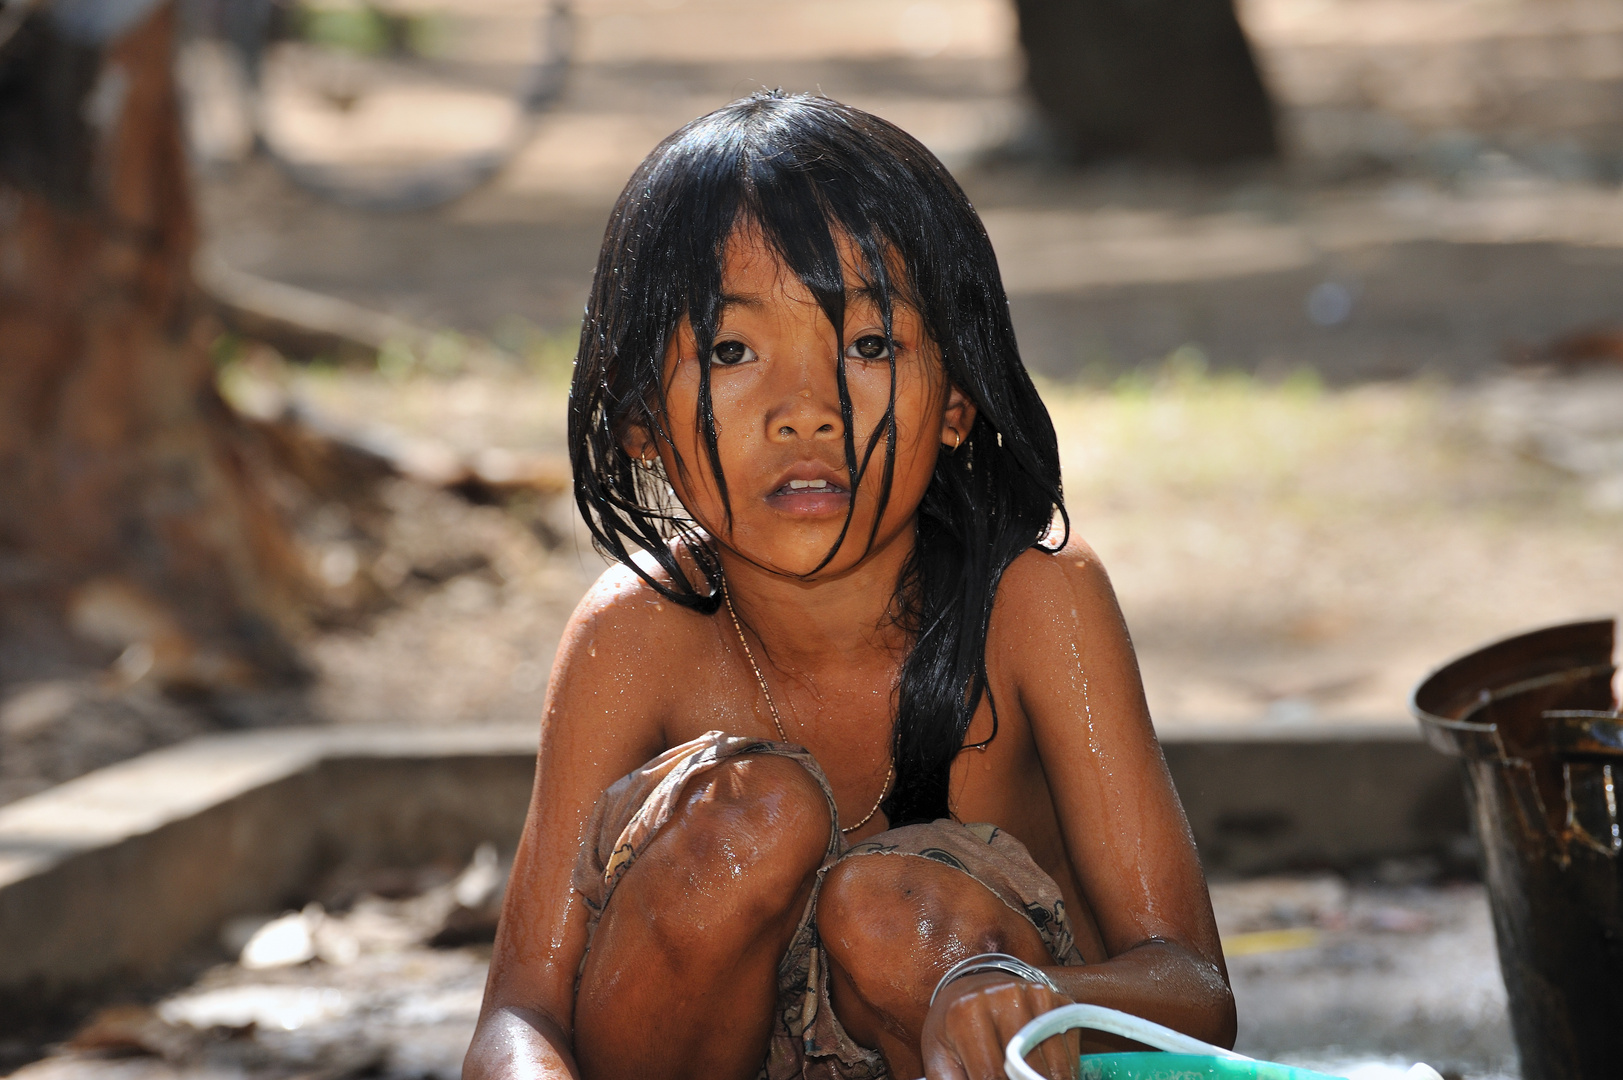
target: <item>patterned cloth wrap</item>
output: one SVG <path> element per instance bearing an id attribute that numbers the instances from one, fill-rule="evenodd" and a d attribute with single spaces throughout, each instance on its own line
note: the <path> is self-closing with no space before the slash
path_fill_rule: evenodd
<path id="1" fill-rule="evenodd" d="M 1056 965 L 1082 964 L 1057 884 L 1036 864 L 1020 840 L 990 824 L 963 824 L 947 819 L 896 828 L 849 846 L 838 828 L 832 792 L 818 763 L 805 749 L 791 744 L 712 732 L 672 748 L 607 788 L 595 807 L 573 876 L 573 888 L 583 896 L 588 909 L 588 945 L 615 887 L 677 809 L 686 786 L 693 778 L 735 756 L 771 754 L 796 760 L 815 778 L 830 802 L 831 831 L 816 885 L 778 970 L 777 1017 L 768 1055 L 759 1075 L 766 1080 L 878 1080 L 889 1075 L 880 1055 L 853 1042 L 835 1017 L 828 994 L 826 957 L 816 932 L 815 909 L 823 874 L 841 859 L 869 854 L 928 858 L 968 874 L 1036 926 Z"/>

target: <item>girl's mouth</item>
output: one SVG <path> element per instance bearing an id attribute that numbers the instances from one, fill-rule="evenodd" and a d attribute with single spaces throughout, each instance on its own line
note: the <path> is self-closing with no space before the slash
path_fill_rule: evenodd
<path id="1" fill-rule="evenodd" d="M 791 479 L 767 496 L 767 502 L 776 509 L 794 513 L 813 515 L 832 512 L 843 513 L 849 498 L 849 491 L 835 483 L 825 479 Z"/>

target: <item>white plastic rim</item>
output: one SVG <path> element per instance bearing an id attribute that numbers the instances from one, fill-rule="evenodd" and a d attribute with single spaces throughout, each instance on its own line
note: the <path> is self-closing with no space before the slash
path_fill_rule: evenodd
<path id="1" fill-rule="evenodd" d="M 1009 1080 L 1045 1080 L 1025 1062 L 1025 1057 L 1046 1039 L 1069 1030 L 1082 1028 L 1122 1036 L 1162 1051 L 1204 1055 L 1238 1061 L 1255 1060 L 1226 1049 L 1200 1041 L 1175 1030 L 1118 1010 L 1087 1004 L 1071 1004 L 1048 1011 L 1022 1027 L 1009 1042 L 1005 1056 L 1005 1067 Z"/>

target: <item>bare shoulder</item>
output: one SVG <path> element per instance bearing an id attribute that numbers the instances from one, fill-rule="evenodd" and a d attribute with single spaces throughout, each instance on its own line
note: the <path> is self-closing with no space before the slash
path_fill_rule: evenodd
<path id="1" fill-rule="evenodd" d="M 605 709 L 620 712 L 624 721 L 636 714 L 654 720 L 670 703 L 664 699 L 672 687 L 681 684 L 670 675 L 693 664 L 710 636 L 707 617 L 668 599 L 627 566 L 617 565 L 607 568 L 576 607 L 561 639 L 550 682 L 548 712 L 567 710 L 595 714 Z"/>
<path id="2" fill-rule="evenodd" d="M 1091 686 L 1119 683 L 1119 691 L 1135 713 L 1142 709 L 1138 669 L 1127 627 L 1103 564 L 1092 548 L 1075 535 L 1056 553 L 1033 548 L 1022 553 L 1010 566 L 1000 582 L 988 636 L 988 660 L 1014 678 L 1022 698 L 1058 695 L 1072 680 L 1071 672 L 1086 671 Z"/>
<path id="3" fill-rule="evenodd" d="M 644 640 L 681 632 L 688 618 L 698 619 L 703 617 L 666 598 L 639 574 L 623 564 L 615 564 L 605 570 L 582 598 L 572 615 L 566 635 L 566 642 L 583 632 L 593 641 L 602 636 L 619 644 L 627 639 Z M 658 581 L 668 585 L 668 578 L 660 567 L 650 565 L 650 574 Z"/>
<path id="4" fill-rule="evenodd" d="M 992 622 L 1018 635 L 1024 630 L 1071 628 L 1080 629 L 1101 618 L 1120 622 L 1119 611 L 1109 577 L 1096 552 L 1080 537 L 1073 533 L 1064 547 L 1053 553 L 1034 547 L 1020 554 L 1004 573 L 998 588 Z"/>

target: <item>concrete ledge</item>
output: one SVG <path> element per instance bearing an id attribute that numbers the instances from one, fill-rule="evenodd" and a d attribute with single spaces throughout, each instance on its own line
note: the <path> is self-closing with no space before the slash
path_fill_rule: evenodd
<path id="1" fill-rule="evenodd" d="M 1471 857 L 1470 828 L 1458 762 L 1425 745 L 1415 724 L 1333 728 L 1242 728 L 1163 736 L 1163 748 L 1208 874 L 1240 875 L 1315 868 L 1354 869 L 1384 860 L 1431 856 L 1453 866 Z"/>
<path id="2" fill-rule="evenodd" d="M 64 1004 L 124 984 L 164 979 L 186 955 L 209 947 L 227 918 L 298 904 L 318 879 L 338 866 L 410 866 L 441 859 L 465 859 L 482 840 L 511 851 L 519 835 L 531 790 L 536 730 L 528 727 L 432 730 L 288 729 L 205 738 L 121 763 L 0 809 L 0 1032 Z M 1386 858 L 1457 852 L 1468 830 L 1456 764 L 1426 747 L 1413 728 L 1259 731 L 1254 728 L 1168 735 L 1163 744 L 1208 872 L 1237 874 L 1310 867 L 1349 867 Z"/>
<path id="3" fill-rule="evenodd" d="M 200 739 L 112 766 L 0 809 L 0 1031 L 26 1024 L 90 992 L 164 977 L 185 954 L 210 945 L 219 927 L 235 914 L 277 910 L 305 899 L 300 893 L 338 865 L 416 865 L 442 858 L 465 860 L 483 839 L 511 849 L 517 841 L 532 784 L 536 730 L 528 728 L 427 731 L 288 729 Z"/>

